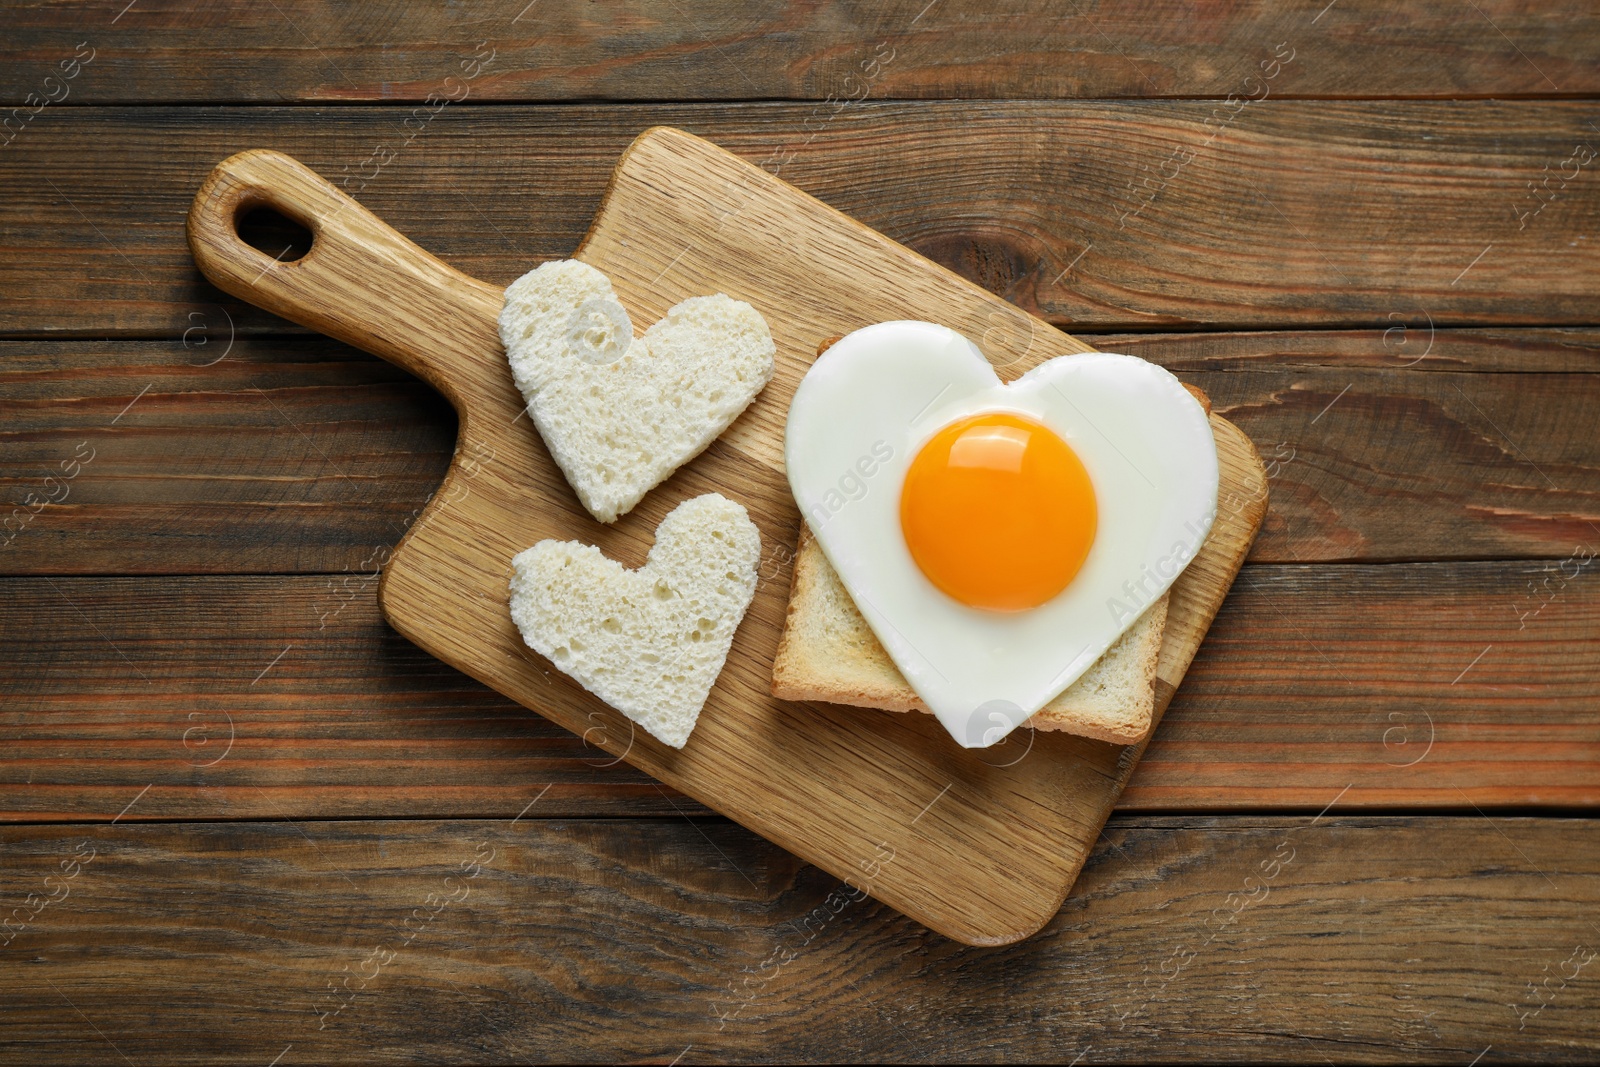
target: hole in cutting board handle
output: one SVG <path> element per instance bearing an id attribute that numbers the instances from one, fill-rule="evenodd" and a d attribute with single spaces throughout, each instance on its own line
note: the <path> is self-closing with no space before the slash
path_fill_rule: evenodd
<path id="1" fill-rule="evenodd" d="M 242 205 L 235 217 L 235 227 L 241 240 L 278 262 L 292 262 L 300 259 L 310 252 L 315 237 L 308 227 L 270 205 L 257 202 Z"/>

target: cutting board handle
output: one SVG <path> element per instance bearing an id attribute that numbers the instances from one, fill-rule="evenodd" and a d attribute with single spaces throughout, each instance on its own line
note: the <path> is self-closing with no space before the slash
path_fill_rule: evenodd
<path id="1" fill-rule="evenodd" d="M 191 252 L 202 273 L 222 290 L 285 318 L 378 355 L 432 383 L 465 415 L 463 391 L 489 364 L 493 375 L 505 375 L 505 358 L 494 326 L 503 300 L 503 290 L 467 276 L 431 256 L 295 158 L 272 150 L 249 150 L 218 163 L 199 190 L 188 214 L 187 232 Z M 238 233 L 238 221 L 251 210 L 270 208 L 306 227 L 314 237 L 309 251 L 298 260 L 279 261 L 245 242 Z"/>

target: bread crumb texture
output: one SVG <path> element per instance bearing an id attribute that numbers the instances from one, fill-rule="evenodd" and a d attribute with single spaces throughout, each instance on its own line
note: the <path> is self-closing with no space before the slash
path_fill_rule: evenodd
<path id="1" fill-rule="evenodd" d="M 773 374 L 775 346 L 764 318 L 749 304 L 721 294 L 685 299 L 638 338 L 606 275 L 575 259 L 546 262 L 508 286 L 498 325 L 515 381 L 542 438 L 584 506 L 598 520 L 609 523 L 630 510 L 652 488 L 714 441 L 765 387 Z"/>
<path id="2" fill-rule="evenodd" d="M 774 668 L 772 693 L 782 699 L 823 701 L 891 711 L 927 711 L 869 627 L 808 528 L 803 525 L 794 570 L 790 602 Z M 1148 734 L 1153 722 L 1155 670 L 1165 626 L 1168 595 L 1163 593 L 1079 679 L 1032 716 L 1027 724 L 1039 730 L 1057 730 L 1115 743 L 1136 743 Z"/>
<path id="3" fill-rule="evenodd" d="M 587 543 L 545 540 L 518 554 L 512 561 L 510 614 L 529 647 L 663 743 L 682 749 L 726 660 L 734 634 L 754 595 L 760 552 L 760 535 L 743 506 L 715 493 L 684 501 L 661 521 L 646 564 L 632 572 Z"/>

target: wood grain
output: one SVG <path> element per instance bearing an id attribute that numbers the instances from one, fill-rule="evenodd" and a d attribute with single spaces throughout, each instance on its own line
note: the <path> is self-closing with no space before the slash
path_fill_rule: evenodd
<path id="1" fill-rule="evenodd" d="M 6 1061 L 242 1063 L 597 1061 L 617 1062 L 1045 1060 L 1150 1061 L 1181 1045 L 1191 1061 L 1467 1062 L 1492 1045 L 1482 1062 L 1590 1062 L 1600 1050 L 1600 983 L 1578 963 L 1595 949 L 1600 866 L 1587 822 L 1509 818 L 1291 818 L 1114 819 L 1064 908 L 1034 940 L 1002 949 L 978 950 L 951 943 L 870 900 L 853 904 L 839 882 L 724 820 L 266 823 L 5 829 L 0 902 L 10 910 L 55 895 L 3 948 L 0 985 L 7 1007 Z"/>
<path id="2" fill-rule="evenodd" d="M 0 580 L 0 648 L 0 734 L 9 758 L 0 762 L 0 818 L 11 820 L 110 820 L 147 784 L 152 790 L 122 820 L 440 816 L 513 818 L 538 796 L 528 813 L 673 815 L 702 810 L 599 749 L 432 659 L 389 629 L 379 617 L 373 576 L 20 579 Z M 1245 567 L 1119 803 L 1124 810 L 1319 809 L 1348 784 L 1340 805 L 1466 807 L 1551 806 L 1586 809 L 1600 803 L 1600 646 L 1600 564 L 1588 564 L 1574 582 L 1551 562 Z"/>
<path id="3" fill-rule="evenodd" d="M 42 511 L 0 553 L 0 574 L 306 572 L 359 573 L 391 549 L 442 477 L 454 446 L 455 415 L 427 385 L 345 345 L 307 337 L 228 337 L 226 320 L 212 307 L 213 326 L 201 322 L 185 342 L 0 342 L 0 513 L 7 514 L 85 441 L 96 456 L 58 503 Z M 1153 360 L 1208 391 L 1268 460 L 1274 493 L 1251 559 L 1262 562 L 1564 557 L 1600 536 L 1600 444 L 1589 430 L 1600 403 L 1600 375 L 1599 334 L 1599 330 L 1427 330 L 1425 325 L 1405 330 L 1089 336 L 1086 342 Z"/>
<path id="4" fill-rule="evenodd" d="M 20 580 L 5 586 L 6 602 L 24 609 L 0 613 L 0 732 L 8 758 L 0 762 L 7 819 L 55 820 L 117 815 L 131 793 L 152 787 L 130 819 L 146 816 L 201 819 L 462 814 L 663 815 L 704 811 L 583 738 L 552 724 L 420 651 L 383 622 L 377 606 L 378 560 L 359 571 L 290 581 L 245 577 L 183 578 L 158 582 L 128 578 Z"/>
<path id="5" fill-rule="evenodd" d="M 936 929 L 973 945 L 1008 943 L 1031 934 L 1060 904 L 1138 753 L 1080 739 L 1028 738 L 1041 757 L 995 764 L 993 751 L 964 751 L 928 721 L 877 724 L 837 708 L 781 702 L 770 695 L 771 664 L 786 605 L 788 559 L 799 521 L 781 463 L 783 415 L 820 341 L 876 321 L 934 318 L 982 338 L 985 354 L 1008 377 L 1086 347 L 712 144 L 668 127 L 642 134 L 623 155 L 577 257 L 605 271 L 632 316 L 647 323 L 687 296 L 718 291 L 750 302 L 764 315 L 778 349 L 773 381 L 719 441 L 614 525 L 602 528 L 583 512 L 524 415 L 496 330 L 501 291 L 435 260 L 291 157 L 254 149 L 220 163 L 195 195 L 187 230 L 197 265 L 218 287 L 420 374 L 452 402 L 461 424 L 456 456 L 439 492 L 385 564 L 378 597 L 390 624 L 423 649 L 672 786 L 844 878 L 857 875 L 888 837 L 925 818 L 916 841 L 873 885 L 873 895 Z M 532 656 L 509 619 L 506 577 L 512 555 L 540 539 L 579 540 L 637 567 L 658 523 L 681 501 L 712 489 L 749 506 L 769 555 L 784 545 L 774 580 L 759 589 L 687 747 L 677 751 L 640 732 L 625 718 Z M 1221 476 L 1217 523 L 1173 587 L 1158 675 L 1157 716 L 1193 655 L 1248 549 L 1265 509 L 1265 476 L 1249 441 L 1223 420 L 1213 419 Z M 305 257 L 283 263 L 239 239 L 235 220 L 266 204 L 316 234 Z"/>
<path id="6" fill-rule="evenodd" d="M 1250 568 L 1218 618 L 1123 804 L 1148 810 L 1206 804 L 1238 808 L 1283 804 L 1315 808 L 1316 793 L 1331 797 L 1348 787 L 1340 803 L 1417 807 L 1489 806 L 1509 802 L 1556 806 L 1591 806 L 1600 801 L 1600 727 L 1594 714 L 1600 679 L 1600 563 L 1501 564 Z"/>
<path id="7" fill-rule="evenodd" d="M 1274 509 L 1256 559 L 1277 561 L 1484 558 L 1536 554 L 1563 558 L 1585 546 L 1600 551 L 1600 437 L 1578 428 L 1594 419 L 1600 383 L 1595 375 L 1550 374 L 1481 375 L 1352 368 L 1348 370 L 1197 372 L 1190 378 L 1212 395 L 1216 410 L 1254 438 L 1268 465 Z"/>
<path id="8" fill-rule="evenodd" d="M 1108 334 L 1082 333 L 1078 335 L 1104 350 L 1134 352 L 1180 374 L 1258 369 L 1315 370 L 1389 370 L 1398 380 L 1414 376 L 1397 372 L 1453 372 L 1482 375 L 1501 373 L 1554 374 L 1600 372 L 1600 331 L 1582 328 L 1553 329 L 1519 328 L 1450 329 L 1431 325 L 1423 315 L 1396 315 L 1385 328 L 1360 331 L 1335 330 Z M 1517 379 L 1502 379 L 1503 389 L 1516 389 Z"/>
<path id="9" fill-rule="evenodd" d="M 1594 140 L 1592 107 L 1583 103 L 1266 101 L 1249 106 L 1211 140 L 1216 102 L 964 103 L 863 103 L 824 120 L 797 105 L 675 105 L 446 108 L 407 147 L 406 111 L 389 108 L 51 108 L 0 154 L 0 228 L 14 254 L 0 260 L 0 335 L 179 336 L 220 299 L 193 271 L 181 224 L 194 190 L 217 160 L 246 147 L 277 146 L 338 181 L 411 238 L 465 273 L 503 286 L 542 259 L 571 254 L 587 228 L 615 159 L 634 135 L 657 122 L 685 127 L 781 172 L 784 179 L 1028 310 L 1070 330 L 1308 326 L 1592 325 L 1600 283 L 1600 245 L 1579 238 L 1600 223 L 1600 184 L 1592 163 L 1566 184 L 1550 178 L 1549 205 L 1519 228 L 1518 213 L 1534 210 L 1527 185 L 1560 173 L 1574 146 Z M 240 331 L 281 328 L 280 322 L 224 299 Z"/>
<path id="10" fill-rule="evenodd" d="M 209 323 L 198 317 L 187 339 L 153 342 L 0 344 L 0 514 L 21 516 L 0 531 L 0 573 L 61 573 L 360 572 L 384 559 L 444 476 L 455 443 L 456 419 L 447 402 L 425 384 L 389 364 L 320 338 L 277 340 L 230 336 L 222 310 L 212 307 Z M 29 495 L 48 504 L 28 507 Z"/>
<path id="11" fill-rule="evenodd" d="M 1496 324 L 1595 323 L 1592 166 L 1519 230 L 1530 189 L 1593 136 L 1593 107 L 1381 98 L 1594 94 L 1595 11 L 1566 2 L 1224 4 L 912 5 L 625 2 L 508 6 L 66 0 L 0 9 L 0 101 L 21 102 L 81 40 L 98 48 L 66 99 L 0 136 L 0 336 L 87 340 L 0 346 L 0 501 L 8 510 L 91 435 L 98 456 L 0 561 L 43 578 L 0 581 L 0 809 L 8 819 L 118 818 L 117 826 L 1 830 L 0 901 L 8 916 L 87 837 L 102 850 L 71 891 L 0 949 L 7 1062 L 946 1059 L 1472 1062 L 1596 1059 L 1593 968 L 1532 1016 L 1576 946 L 1595 945 L 1592 827 L 1572 818 L 1482 820 L 1468 805 L 1596 803 L 1594 568 L 1569 582 L 1559 568 L 1593 511 L 1592 337 Z M 1061 915 L 1027 944 L 984 952 L 954 946 L 871 901 L 851 905 L 808 943 L 800 926 L 837 883 L 426 656 L 381 623 L 369 568 L 414 516 L 449 459 L 454 417 L 424 384 L 315 339 L 251 337 L 285 328 L 200 282 L 183 249 L 180 220 L 203 173 L 234 149 L 270 144 L 307 158 L 454 265 L 496 284 L 578 245 L 615 155 L 635 132 L 663 120 L 726 140 L 754 161 L 794 148 L 784 176 L 1064 328 L 1147 331 L 1094 343 L 1152 357 L 1220 396 L 1273 463 L 1274 504 L 1257 559 L 1543 561 L 1248 567 L 1123 802 L 1148 809 L 1288 804 L 1303 818 L 1114 818 Z M 396 938 L 489 829 L 500 859 L 326 1029 L 309 1002 Z M 496 61 L 410 143 L 405 107 L 121 108 L 85 104 L 423 100 L 483 42 Z M 1207 148 L 1205 120 L 1281 40 L 1297 57 Z M 1288 839 L 1299 849 L 1285 876 L 1213 941 L 1207 926 Z M 892 99 L 1105 96 L 1202 101 L 888 105 Z M 1126 228 L 1116 214 L 1186 148 L 1199 153 Z M 285 816 L 493 815 L 502 822 L 286 823 Z M 1455 818 L 1353 819 L 1342 807 L 1439 804 Z M 230 571 L 332 571 L 312 577 L 88 577 Z M 671 815 L 670 821 L 537 822 L 574 813 Z M 862 61 L 896 48 L 857 105 Z M 767 983 L 775 948 L 802 953 Z M 830 97 L 794 106 L 715 101 Z M 375 153 L 404 147 L 370 182 Z M 206 363 L 237 330 L 229 361 Z"/>
<path id="12" fill-rule="evenodd" d="M 1513 0 L 1480 0 L 1475 11 L 1437 0 L 1396 8 L 1371 0 L 1344 0 L 1327 12 L 1321 4 L 1085 3 L 1054 8 L 957 0 L 884 5 L 855 0 L 805 4 L 615 0 L 599 5 L 509 5 L 493 11 L 445 6 L 396 12 L 304 0 L 277 0 L 266 8 L 238 2 L 215 5 L 201 17 L 179 0 L 144 0 L 122 15 L 120 2 L 9 5 L 0 24 L 0 99 L 18 105 L 57 61 L 87 36 L 99 53 L 72 88 L 73 103 L 364 101 L 420 101 L 464 73 L 460 65 L 488 41 L 495 57 L 470 84 L 472 100 L 514 101 L 703 99 L 964 97 L 1007 98 L 1221 96 L 1237 91 L 1281 41 L 1293 46 L 1295 58 L 1273 82 L 1275 95 L 1371 97 L 1594 94 L 1600 84 L 1587 44 L 1600 29 L 1592 7 L 1569 0 L 1532 9 Z M 883 55 L 893 57 L 886 65 L 862 66 Z"/>

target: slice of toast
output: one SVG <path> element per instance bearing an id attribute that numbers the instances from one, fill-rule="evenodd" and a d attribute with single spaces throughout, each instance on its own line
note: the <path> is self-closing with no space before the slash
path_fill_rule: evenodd
<path id="1" fill-rule="evenodd" d="M 857 609 L 808 528 L 802 524 L 785 626 L 774 664 L 772 693 L 781 699 L 823 701 L 893 711 L 928 710 L 901 675 Z M 1168 595 L 1163 593 L 1082 677 L 1031 717 L 1027 725 L 1044 730 L 1055 730 L 1127 745 L 1143 740 L 1151 729 L 1154 706 L 1154 678 L 1165 625 Z"/>

